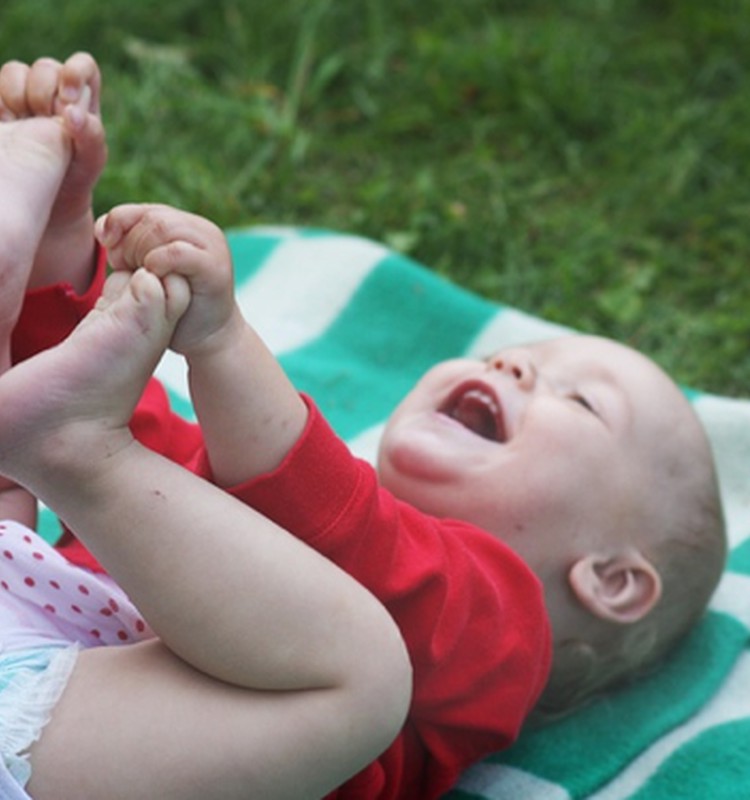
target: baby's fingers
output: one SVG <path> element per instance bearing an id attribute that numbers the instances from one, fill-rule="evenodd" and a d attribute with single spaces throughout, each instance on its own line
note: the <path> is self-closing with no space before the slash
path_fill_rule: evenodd
<path id="1" fill-rule="evenodd" d="M 116 269 L 136 269 L 141 266 L 149 248 L 161 243 L 153 238 L 152 224 L 148 222 L 149 212 L 154 206 L 142 204 L 122 204 L 103 215 L 96 221 L 95 235 L 100 244 L 108 250 L 112 264 Z"/>
<path id="2" fill-rule="evenodd" d="M 100 244 L 111 252 L 117 245 L 122 235 L 122 231 L 116 222 L 116 220 L 111 213 L 105 213 L 98 218 L 95 223 L 94 233 L 95 237 Z"/>
<path id="3" fill-rule="evenodd" d="M 167 248 L 165 252 L 153 257 L 154 270 L 166 261 L 172 267 L 162 272 L 177 271 L 188 277 L 194 268 L 198 269 L 203 266 L 190 257 L 185 263 L 178 260 L 188 252 L 207 251 L 210 245 L 210 238 L 203 229 L 207 224 L 201 218 L 167 206 L 155 205 L 131 205 L 118 206 L 97 223 L 96 234 L 101 244 L 110 251 L 114 268 L 131 269 L 146 265 L 153 251 Z"/>
<path id="4" fill-rule="evenodd" d="M 170 274 L 178 274 L 188 279 L 208 269 L 208 257 L 205 251 L 184 240 L 175 240 L 154 248 L 150 250 L 143 260 L 143 265 L 146 269 L 163 279 Z"/>

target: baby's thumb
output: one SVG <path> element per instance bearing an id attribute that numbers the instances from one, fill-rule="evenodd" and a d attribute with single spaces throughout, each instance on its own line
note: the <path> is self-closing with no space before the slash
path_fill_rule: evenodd
<path id="1" fill-rule="evenodd" d="M 189 282 L 183 277 L 175 273 L 170 273 L 162 279 L 165 291 L 166 299 L 166 314 L 171 323 L 176 323 L 185 313 L 190 303 L 192 297 Z"/>

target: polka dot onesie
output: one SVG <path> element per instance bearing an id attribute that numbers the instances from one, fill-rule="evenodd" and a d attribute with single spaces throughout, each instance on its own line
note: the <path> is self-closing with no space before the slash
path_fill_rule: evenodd
<path id="1" fill-rule="evenodd" d="M 56 643 L 78 643 L 85 647 L 131 643 L 152 637 L 153 634 L 125 593 L 109 578 L 72 565 L 35 533 L 15 521 L 0 522 L 0 654 Z"/>
<path id="2" fill-rule="evenodd" d="M 0 798 L 28 800 L 24 787 L 32 774 L 27 750 L 39 737 L 71 674 L 79 647 L 128 644 L 152 637 L 152 632 L 123 591 L 109 578 L 72 565 L 33 531 L 13 521 L 0 521 Z"/>

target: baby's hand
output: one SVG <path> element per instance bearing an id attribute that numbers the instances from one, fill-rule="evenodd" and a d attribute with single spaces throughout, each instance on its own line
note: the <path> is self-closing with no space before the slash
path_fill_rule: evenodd
<path id="1" fill-rule="evenodd" d="M 224 234 L 216 225 L 201 217 L 164 205 L 142 205 L 130 204 L 117 207 L 96 222 L 96 236 L 109 253 L 110 263 L 114 269 L 132 271 L 144 267 L 162 279 L 172 272 L 183 276 L 189 283 L 192 297 L 188 310 L 179 322 L 170 346 L 176 351 L 187 356 L 199 352 L 231 327 L 238 313 L 234 297 L 233 270 L 231 256 Z"/>

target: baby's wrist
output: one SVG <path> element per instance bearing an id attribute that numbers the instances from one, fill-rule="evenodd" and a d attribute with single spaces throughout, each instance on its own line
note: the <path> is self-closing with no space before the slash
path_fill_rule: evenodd
<path id="1" fill-rule="evenodd" d="M 233 349 L 238 342 L 244 322 L 238 313 L 233 312 L 227 320 L 209 332 L 193 339 L 179 348 L 181 354 L 185 357 L 189 364 L 216 358 L 218 356 Z"/>

